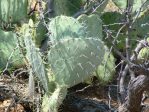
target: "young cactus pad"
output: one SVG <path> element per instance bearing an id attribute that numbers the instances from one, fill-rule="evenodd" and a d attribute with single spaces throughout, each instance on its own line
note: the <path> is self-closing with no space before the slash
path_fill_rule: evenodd
<path id="1" fill-rule="evenodd" d="M 89 16 L 88 16 L 84 14 L 83 14 L 77 18 L 80 23 L 81 21 L 82 25 L 83 23 L 86 28 L 87 32 L 87 37 L 93 37 L 97 38 L 102 39 L 102 22 L 99 15 L 93 14 Z"/>
<path id="2" fill-rule="evenodd" d="M 57 84 L 60 85 L 66 85 L 69 87 L 70 87 L 79 83 L 83 81 L 88 78 L 91 74 L 97 67 L 102 61 L 105 53 L 105 49 L 104 45 L 99 39 L 89 38 L 70 38 L 68 39 L 63 39 L 55 44 L 56 45 L 53 45 L 48 54 L 48 61 L 51 66 L 52 71 L 54 72 L 55 78 L 55 82 L 59 83 Z"/>
<path id="3" fill-rule="evenodd" d="M 84 28 L 77 20 L 71 17 L 63 16 L 58 16 L 54 18 L 53 18 L 49 24 L 48 27 L 51 33 L 50 35 L 50 39 L 52 43 L 64 38 L 79 38 L 81 35 L 81 37 L 85 37 L 85 33 Z"/>
<path id="4" fill-rule="evenodd" d="M 27 12 L 28 0 L 0 0 L 0 19 L 5 22 L 7 23 L 12 22 L 19 22 L 20 20 L 25 18 L 26 16 L 27 18 Z"/>
<path id="5" fill-rule="evenodd" d="M 149 59 L 149 47 L 145 47 L 141 49 L 139 53 L 137 58 L 140 60 L 144 60 L 144 61 Z"/>

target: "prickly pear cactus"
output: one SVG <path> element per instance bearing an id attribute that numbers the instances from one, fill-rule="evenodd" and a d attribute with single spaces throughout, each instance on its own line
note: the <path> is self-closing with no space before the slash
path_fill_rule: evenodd
<path id="1" fill-rule="evenodd" d="M 68 39 L 63 39 L 55 44 L 50 50 L 48 54 L 48 61 L 51 66 L 51 68 L 54 73 L 55 77 L 55 81 L 60 85 L 68 85 L 68 87 L 70 87 L 79 83 L 83 81 L 87 78 L 89 77 L 89 76 L 97 67 L 102 62 L 105 51 L 104 45 L 99 39 L 89 38 L 72 38 Z"/>
<path id="2" fill-rule="evenodd" d="M 61 39 L 66 38 L 75 38 L 84 37 L 85 35 L 85 30 L 83 26 L 75 19 L 71 17 L 63 16 L 58 16 L 54 18 L 53 18 L 49 24 L 48 26 L 50 27 L 48 28 L 51 34 L 50 33 L 50 37 L 49 37 L 52 43 L 56 42 Z"/>
<path id="3" fill-rule="evenodd" d="M 115 66 L 115 61 L 114 57 L 111 52 L 110 53 L 108 48 L 106 48 L 106 49 L 103 61 L 102 60 L 102 64 L 99 65 L 96 72 L 96 75 L 100 82 L 100 83 L 105 85 L 106 84 L 111 81 L 115 73 L 115 68 L 116 64 Z"/>
<path id="4" fill-rule="evenodd" d="M 20 0 L 22 1 L 18 0 L 0 0 L 0 19 L 5 22 L 8 23 L 18 22 L 23 19 L 27 17 L 27 10 L 28 4 L 28 0 Z"/>
<path id="5" fill-rule="evenodd" d="M 83 24 L 86 28 L 87 37 L 93 37 L 98 38 L 102 40 L 102 22 L 99 15 L 95 14 L 92 14 L 88 16 L 84 14 L 81 15 L 77 18 L 79 22 Z"/>
<path id="6" fill-rule="evenodd" d="M 32 68 L 33 72 L 37 75 L 41 82 L 43 86 L 47 93 L 48 91 L 49 93 L 49 87 L 48 83 L 49 84 L 47 75 L 45 69 L 45 64 L 44 66 L 43 61 L 39 52 L 39 49 L 36 48 L 34 42 L 32 40 L 32 36 L 31 38 L 32 32 L 31 33 L 29 29 L 27 30 L 26 31 L 24 36 L 24 40 L 27 54 L 26 52 L 26 56 L 30 65 Z"/>
<path id="7" fill-rule="evenodd" d="M 6 68 L 5 67 L 9 59 L 9 65 L 8 67 L 12 66 L 15 67 L 19 67 L 25 64 L 24 59 L 23 61 L 23 56 L 24 55 L 20 54 L 19 48 L 17 44 L 18 43 L 16 34 L 12 32 L 6 32 L 0 29 L 0 69 Z"/>
<path id="8" fill-rule="evenodd" d="M 105 47 L 103 43 L 99 38 L 91 37 L 87 37 L 86 30 L 84 26 L 75 19 L 70 17 L 63 16 L 59 16 L 53 19 L 52 19 L 48 26 L 49 30 L 51 31 L 51 35 L 49 36 L 51 43 L 50 50 L 49 48 L 48 55 L 48 62 L 49 66 L 47 67 L 47 71 L 45 71 L 45 67 L 44 65 L 40 54 L 35 47 L 31 38 L 32 38 L 33 34 L 32 29 L 28 28 L 27 27 L 24 31 L 25 43 L 27 53 L 26 55 L 34 72 L 35 72 L 43 85 L 46 91 L 46 95 L 43 99 L 43 104 L 42 104 L 44 112 L 50 111 L 57 112 L 59 106 L 62 102 L 65 97 L 67 92 L 67 88 L 68 88 L 77 84 L 83 81 L 89 77 L 93 71 L 95 71 L 102 61 L 105 53 Z M 51 89 L 52 91 L 49 90 Z"/>
<path id="9" fill-rule="evenodd" d="M 101 63 L 103 59 L 105 52 L 105 47 L 103 43 L 104 42 L 101 42 L 99 38 L 93 37 L 93 34 L 90 38 L 86 33 L 86 29 L 83 24 L 79 23 L 76 19 L 69 17 L 64 16 L 60 16 L 51 20 L 50 24 L 49 25 L 49 30 L 51 30 L 51 34 L 50 38 L 52 45 L 49 50 L 48 53 L 48 63 L 53 73 L 53 77 L 51 74 L 50 76 L 52 80 L 53 81 L 58 85 L 63 85 L 63 87 L 71 87 L 77 84 L 85 81 L 90 76 L 92 72 L 94 72 Z M 58 112 L 57 111 L 57 105 L 59 105 L 59 104 L 56 100 L 55 106 L 52 111 Z M 51 102 L 52 101 L 51 99 L 50 104 L 49 108 L 51 111 L 53 102 Z M 58 89 L 59 86 L 57 86 L 57 89 L 54 90 Z M 64 93 L 67 91 L 65 90 L 66 91 L 62 93 Z M 53 92 L 52 97 L 54 94 Z"/>

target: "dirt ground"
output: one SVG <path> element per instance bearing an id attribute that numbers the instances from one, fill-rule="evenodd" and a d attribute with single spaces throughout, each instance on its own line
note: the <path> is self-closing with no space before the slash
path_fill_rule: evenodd
<path id="1" fill-rule="evenodd" d="M 114 81 L 110 83 L 103 87 L 95 77 L 91 85 L 89 84 L 82 83 L 68 89 L 68 93 L 67 96 L 63 102 L 59 109 L 59 112 L 117 112 L 118 106 L 118 93 L 117 91 L 116 76 Z M 1 75 L 0 80 L 0 112 L 40 112 L 42 94 L 41 86 L 36 83 L 35 94 L 34 98 L 30 96 L 29 92 L 28 79 L 28 75 L 26 72 L 22 72 L 22 70 L 16 72 L 11 75 L 7 73 L 3 75 Z M 147 98 L 144 103 L 144 105 L 149 105 L 149 99 Z M 149 111 L 142 111 L 145 112 L 149 112 Z"/>
<path id="2" fill-rule="evenodd" d="M 67 96 L 63 102 L 59 109 L 59 112 L 114 112 L 118 106 L 117 97 L 117 85 L 114 85 L 114 83 L 112 83 L 106 86 L 101 86 L 98 81 L 99 80 L 95 79 L 92 85 L 88 84 L 79 84 L 73 87 L 68 89 L 68 93 Z M 0 112 L 40 112 L 42 94 L 42 90 L 40 90 L 40 85 L 36 84 L 35 94 L 34 100 L 30 97 L 29 92 L 28 80 L 28 76 L 27 72 L 22 72 L 26 70 L 21 69 L 19 70 L 15 70 L 11 75 L 7 72 L 0 77 Z"/>

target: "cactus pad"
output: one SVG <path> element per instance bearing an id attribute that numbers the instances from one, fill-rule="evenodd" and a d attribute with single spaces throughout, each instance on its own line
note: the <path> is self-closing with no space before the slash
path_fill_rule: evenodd
<path id="1" fill-rule="evenodd" d="M 9 64 L 14 66 L 15 67 L 19 67 L 25 64 L 23 58 L 22 60 L 23 55 L 21 55 L 18 46 L 17 48 L 17 43 L 18 43 L 16 34 L 12 32 L 6 32 L 2 30 L 0 30 L 0 69 L 6 68 L 5 67 L 7 62 L 10 57 Z M 12 57 L 11 55 L 12 53 Z"/>
<path id="2" fill-rule="evenodd" d="M 149 59 L 149 47 L 145 47 L 141 49 L 138 55 L 138 59 L 140 60 L 144 60 L 144 61 Z"/>
<path id="3" fill-rule="evenodd" d="M 24 38 L 26 48 L 27 54 L 26 52 L 26 56 L 30 65 L 31 65 L 33 72 L 37 75 L 41 82 L 43 86 L 47 93 L 48 91 L 49 93 L 49 88 L 48 83 L 49 85 L 47 75 L 45 69 L 45 64 L 44 66 L 43 61 L 39 52 L 39 49 L 36 49 L 35 44 L 34 44 L 30 35 L 27 31 L 26 34 Z"/>
<path id="4" fill-rule="evenodd" d="M 28 0 L 0 0 L 0 19 L 5 22 L 7 23 L 14 22 L 18 22 L 23 19 L 27 17 L 27 12 Z"/>
<path id="5" fill-rule="evenodd" d="M 58 42 L 52 47 L 48 54 L 48 61 L 51 66 L 51 68 L 54 73 L 55 77 L 55 81 L 60 85 L 66 85 L 70 87 L 83 81 L 94 71 L 97 67 L 102 62 L 105 51 L 104 45 L 99 39 L 89 38 L 72 38 L 68 39 L 64 39 Z"/>
<path id="6" fill-rule="evenodd" d="M 77 18 L 79 22 L 80 21 L 83 25 L 84 23 L 85 28 L 86 26 L 87 33 L 87 37 L 93 37 L 102 39 L 102 22 L 99 15 L 93 14 L 89 16 L 88 16 L 84 14 L 82 15 Z"/>
<path id="7" fill-rule="evenodd" d="M 49 29 L 51 32 L 50 39 L 52 43 L 64 38 L 79 38 L 81 35 L 82 37 L 86 35 L 85 34 L 84 27 L 75 19 L 71 17 L 63 16 L 58 16 L 54 18 L 53 18 L 49 24 Z"/>

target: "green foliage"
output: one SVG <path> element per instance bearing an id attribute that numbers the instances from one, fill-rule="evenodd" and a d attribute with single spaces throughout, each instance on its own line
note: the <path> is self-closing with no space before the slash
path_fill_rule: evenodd
<path id="1" fill-rule="evenodd" d="M 51 50 L 49 51 L 48 56 L 49 64 L 50 64 L 55 76 L 55 81 L 60 85 L 66 85 L 69 87 L 73 86 L 83 81 L 88 78 L 90 74 L 94 71 L 101 62 L 103 58 L 104 54 L 104 45 L 100 40 L 92 38 L 71 38 L 69 39 L 63 39 L 60 41 L 55 44 L 57 45 L 52 46 Z"/>
<path id="2" fill-rule="evenodd" d="M 19 21 L 27 17 L 27 16 L 28 0 L 1 0 L 0 3 L 0 20 L 4 21 L 4 22 L 8 23 L 12 22 L 11 23 L 17 22 L 21 22 Z"/>
<path id="3" fill-rule="evenodd" d="M 118 12 L 105 12 L 101 17 L 102 20 L 104 25 L 107 25 L 107 27 L 113 36 L 114 38 L 112 39 L 116 39 L 116 43 L 115 45 L 120 49 L 124 49 L 125 44 L 125 40 L 126 36 L 123 29 L 122 31 L 121 31 L 117 39 L 115 38 L 117 34 L 117 32 L 122 26 L 122 24 L 118 24 L 119 23 L 124 22 L 122 21 L 124 17 L 124 16 Z M 106 41 L 109 40 L 109 38 L 107 38 L 107 40 L 105 38 L 102 39 L 107 43 L 108 47 L 112 46 L 111 45 L 111 43 L 109 43 L 109 41 Z M 105 34 L 104 34 L 105 36 L 107 35 Z M 115 24 L 116 22 L 117 24 Z"/>
<path id="4" fill-rule="evenodd" d="M 69 12 L 71 16 L 72 15 L 76 13 L 76 12 L 80 10 L 81 6 L 83 5 L 83 1 L 81 0 L 66 0 L 68 1 L 67 6 L 69 8 Z"/>
<path id="5" fill-rule="evenodd" d="M 97 5 L 97 1 L 89 1 L 89 3 L 86 3 L 88 1 L 86 0 L 54 0 L 54 12 L 55 10 L 54 15 L 57 16 L 63 15 L 67 16 L 71 16 L 73 15 L 82 8 L 84 9 L 85 10 L 91 9 Z M 96 10 L 96 12 L 101 13 L 103 11 L 107 4 L 109 0 L 105 0 L 101 2 L 100 0 L 100 8 L 99 6 Z M 85 8 L 84 6 L 84 8 L 82 7 L 86 2 Z"/>
<path id="6" fill-rule="evenodd" d="M 108 25 L 110 26 L 106 26 L 111 30 L 118 30 L 119 29 L 121 25 L 119 24 L 113 24 L 116 23 L 121 23 L 123 18 L 124 18 L 124 16 L 118 12 L 106 12 L 102 14 L 101 17 L 101 18 L 103 22 L 103 24 Z"/>
<path id="7" fill-rule="evenodd" d="M 88 16 L 84 14 L 81 15 L 77 18 L 79 22 L 83 24 L 84 27 L 86 27 L 86 31 L 87 37 L 93 37 L 97 38 L 102 39 L 102 22 L 99 15 L 95 14 L 92 14 Z"/>
<path id="8" fill-rule="evenodd" d="M 113 36 L 112 40 L 116 39 L 115 40 L 116 40 L 115 46 L 119 49 L 120 49 L 124 50 L 125 48 L 125 40 L 127 36 L 126 33 L 126 26 L 120 31 L 118 37 L 116 38 L 117 34 L 119 30 L 123 25 L 124 24 L 120 24 L 124 22 L 125 15 L 123 15 L 118 12 L 105 12 L 101 17 L 101 18 L 103 21 L 103 22 L 111 33 L 112 37 Z M 142 30 L 140 26 L 141 25 L 140 22 L 136 22 L 136 24 L 135 22 L 133 26 L 132 24 L 132 30 L 130 31 L 130 35 L 129 33 L 131 40 L 130 38 L 131 46 L 133 49 L 136 45 L 136 40 L 140 37 L 138 36 L 142 34 L 138 32 L 141 32 L 137 30 L 140 30 L 138 29 Z M 110 42 L 108 37 L 106 41 L 105 37 L 104 40 L 108 46 L 109 47 L 111 46 L 111 42 L 110 44 L 111 40 Z M 143 30 L 146 31 L 147 31 L 147 29 Z M 138 21 L 137 19 L 136 21 Z"/>
<path id="9" fill-rule="evenodd" d="M 149 3 L 149 1 L 146 0 L 131 0 L 130 3 L 133 6 L 133 9 L 132 10 L 133 13 L 139 11 L 142 6 L 142 10 L 146 9 Z M 127 6 L 127 0 L 112 0 L 121 10 L 125 10 Z M 145 3 L 145 5 L 143 5 Z M 146 1 L 147 1 L 147 2 Z M 146 2 L 146 3 L 145 2 Z"/>
<path id="10" fill-rule="evenodd" d="M 36 46 L 40 47 L 43 41 L 45 40 L 47 31 L 46 27 L 44 26 L 42 22 L 40 22 L 34 26 L 36 26 L 36 31 L 35 42 Z"/>
<path id="11" fill-rule="evenodd" d="M 54 14 L 55 16 L 66 15 L 68 16 L 72 15 L 80 9 L 82 4 L 82 0 L 76 0 L 78 1 L 74 0 L 54 0 Z"/>
<path id="12" fill-rule="evenodd" d="M 12 32 L 6 32 L 0 29 L 0 69 L 3 69 L 6 65 L 8 61 L 8 60 L 10 57 L 8 69 L 11 65 L 12 68 L 12 65 L 15 69 L 15 67 L 19 67 L 25 64 L 23 60 L 22 59 L 23 55 L 21 54 L 20 53 L 17 43 L 18 43 L 16 34 Z"/>
<path id="13" fill-rule="evenodd" d="M 97 8 L 93 11 L 96 11 L 93 13 L 100 13 L 98 14 L 102 13 L 108 3 L 109 0 L 91 0 L 90 2 L 89 0 L 87 4 L 86 2 L 86 5 L 84 7 L 85 10 L 93 9 L 95 7 Z M 87 0 L 83 1 L 85 0 L 82 1 L 87 2 Z"/>
<path id="14" fill-rule="evenodd" d="M 133 26 L 133 29 L 135 29 L 135 31 L 138 37 L 142 38 L 143 40 L 144 37 L 148 37 L 149 35 L 149 29 L 148 31 L 149 27 L 148 22 L 149 18 L 149 14 L 148 10 L 147 10 L 143 12 L 136 20 Z"/>

